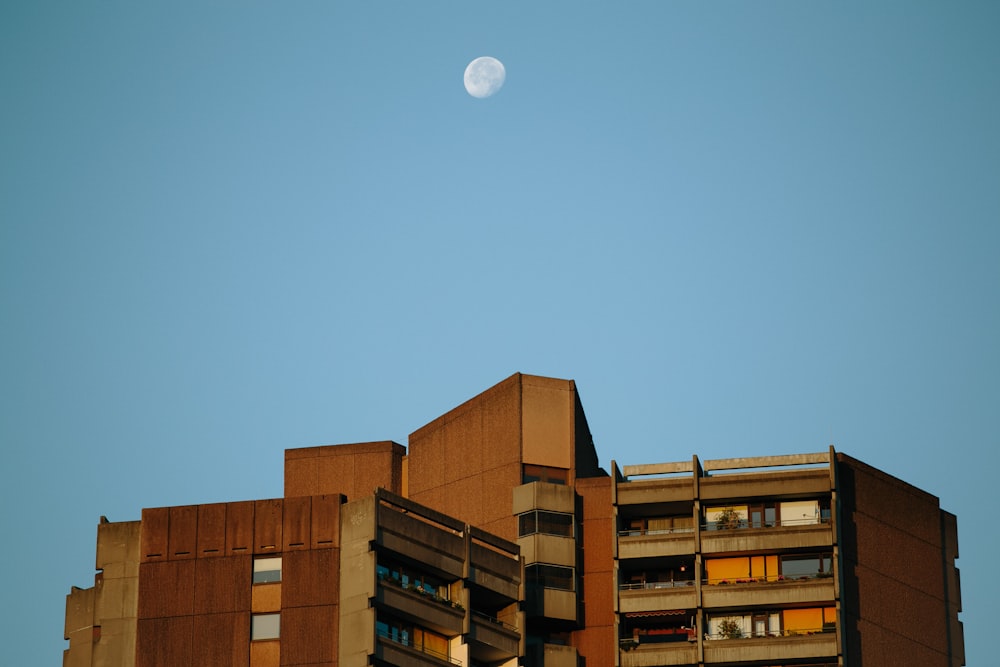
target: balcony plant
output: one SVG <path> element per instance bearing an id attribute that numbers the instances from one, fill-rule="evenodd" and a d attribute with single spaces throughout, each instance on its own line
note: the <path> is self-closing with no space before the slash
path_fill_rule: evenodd
<path id="1" fill-rule="evenodd" d="M 721 621 L 718 628 L 718 632 L 723 639 L 737 639 L 743 637 L 743 632 L 740 624 L 735 618 L 726 618 Z"/>
<path id="2" fill-rule="evenodd" d="M 721 530 L 728 529 L 738 529 L 741 525 L 741 518 L 739 512 L 735 508 L 730 506 L 725 508 L 718 514 L 715 522 L 716 528 Z"/>

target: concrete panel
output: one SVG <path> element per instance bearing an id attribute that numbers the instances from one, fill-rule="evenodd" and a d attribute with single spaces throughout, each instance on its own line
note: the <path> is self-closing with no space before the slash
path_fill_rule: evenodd
<path id="1" fill-rule="evenodd" d="M 575 514 L 576 502 L 576 494 L 573 487 L 545 482 L 534 482 L 515 486 L 512 491 L 512 504 L 513 514 L 519 514 L 536 509 L 573 514 Z"/>
<path id="2" fill-rule="evenodd" d="M 131 667 L 135 666 L 136 644 L 136 618 L 109 619 L 103 619 L 100 629 L 100 638 L 93 648 L 94 667 Z"/>
<path id="3" fill-rule="evenodd" d="M 743 584 L 707 585 L 702 588 L 703 606 L 709 608 L 771 606 L 802 603 L 832 603 L 835 599 L 835 586 L 833 578 L 814 578 L 805 580 Z"/>
<path id="4" fill-rule="evenodd" d="M 168 551 L 170 559 L 187 559 L 196 557 L 197 549 L 197 529 L 198 507 L 191 504 L 191 506 L 169 507 L 169 528 Z"/>
<path id="5" fill-rule="evenodd" d="M 140 541 L 140 555 L 142 561 L 160 560 L 168 558 L 169 514 L 169 508 L 153 508 L 142 510 Z"/>
<path id="6" fill-rule="evenodd" d="M 332 663 L 337 659 L 338 617 L 336 605 L 322 605 L 318 606 L 285 608 L 282 613 L 281 628 L 282 649 L 281 654 L 281 665 L 296 666 L 327 662 Z"/>
<path id="7" fill-rule="evenodd" d="M 691 666 L 699 664 L 697 658 L 697 643 L 663 643 L 642 645 L 632 650 L 621 652 L 621 667 L 650 667 L 673 666 Z"/>
<path id="8" fill-rule="evenodd" d="M 188 560 L 153 562 L 140 564 L 139 581 L 139 590 L 154 592 L 154 594 L 143 594 L 139 596 L 138 617 L 144 619 L 177 616 L 189 616 L 194 613 L 195 559 Z"/>
<path id="9" fill-rule="evenodd" d="M 282 606 L 281 602 L 282 594 L 283 584 L 279 583 L 253 584 L 251 591 L 251 612 L 256 613 L 279 612 Z"/>
<path id="10" fill-rule="evenodd" d="M 243 553 L 248 554 L 253 552 L 254 510 L 254 501 L 249 501 L 227 503 L 226 528 L 226 555 L 231 555 Z"/>
<path id="11" fill-rule="evenodd" d="M 310 497 L 284 498 L 283 505 L 282 532 L 283 547 L 284 551 L 309 549 L 311 545 L 311 508 L 312 502 Z"/>
<path id="12" fill-rule="evenodd" d="M 195 667 L 195 660 L 193 625 L 193 616 L 180 617 L 139 619 L 137 623 L 136 667 Z M 193 561 L 184 562 L 184 565 L 193 567 Z"/>
<path id="13" fill-rule="evenodd" d="M 693 533 L 671 533 L 673 534 L 623 536 L 618 538 L 618 552 L 621 559 L 684 555 L 695 554 L 695 541 Z"/>
<path id="14" fill-rule="evenodd" d="M 212 558 L 198 559 L 195 569 L 194 614 L 206 614 L 240 612 L 249 612 L 251 604 L 250 594 L 252 573 L 251 557 L 247 555 L 221 558 Z"/>
<path id="15" fill-rule="evenodd" d="M 521 552 L 526 564 L 537 563 L 545 563 L 576 568 L 576 541 L 572 538 L 541 534 L 534 534 L 519 538 L 517 542 L 520 547 Z"/>
<path id="16" fill-rule="evenodd" d="M 817 498 L 829 495 L 831 490 L 829 470 L 825 469 L 758 473 L 738 473 L 704 477 L 699 480 L 700 496 L 703 501 L 736 499 L 747 500 L 754 498 L 774 498 L 796 495 L 813 495 Z"/>
<path id="17" fill-rule="evenodd" d="M 222 503 L 198 505 L 197 548 L 197 554 L 198 558 L 226 556 L 226 505 Z"/>
<path id="18" fill-rule="evenodd" d="M 693 501 L 694 495 L 694 477 L 676 478 L 634 481 L 618 484 L 617 491 L 617 501 L 619 506 Z"/>
<path id="19" fill-rule="evenodd" d="M 817 524 L 790 528 L 741 529 L 710 531 L 701 532 L 702 552 L 707 554 L 725 552 L 775 551 L 785 549 L 828 547 L 833 546 L 833 531 L 830 524 Z M 620 550 L 624 542 L 623 538 L 619 543 Z"/>
<path id="20" fill-rule="evenodd" d="M 73 587 L 70 594 L 66 596 L 64 627 L 64 635 L 68 640 L 72 634 L 85 630 L 89 644 L 91 631 L 94 624 L 96 590 L 92 587 L 85 589 Z"/>
<path id="21" fill-rule="evenodd" d="M 281 644 L 280 640 L 269 640 L 265 641 L 254 641 L 250 642 L 250 667 L 280 667 L 280 662 Z"/>
<path id="22" fill-rule="evenodd" d="M 619 610 L 624 613 L 646 612 L 667 609 L 692 609 L 698 606 L 696 589 L 692 582 L 692 586 L 623 590 L 619 591 Z"/>
<path id="23" fill-rule="evenodd" d="M 522 376 L 522 459 L 523 463 L 568 469 L 572 468 L 572 431 L 575 397 L 570 381 Z"/>
<path id="24" fill-rule="evenodd" d="M 320 549 L 315 550 L 290 552 L 283 554 L 282 591 L 281 607 L 285 609 L 296 607 L 330 605 L 338 604 L 339 572 L 339 549 Z"/>
<path id="25" fill-rule="evenodd" d="M 138 564 L 140 559 L 141 521 L 129 521 L 127 522 L 103 522 L 98 525 L 98 531 L 96 561 L 96 569 L 103 571 L 104 578 L 133 577 L 138 577 Z"/>
<path id="26" fill-rule="evenodd" d="M 745 661 L 776 661 L 813 658 L 827 658 L 836 663 L 838 653 L 837 634 L 833 632 L 813 635 L 789 637 L 771 637 L 756 639 L 739 639 L 707 641 L 704 646 L 705 662 L 735 663 Z M 907 653 L 896 654 L 896 659 L 885 662 L 866 662 L 863 664 L 887 665 L 898 664 L 899 655 L 907 655 L 907 664 L 930 664 L 911 661 L 912 655 Z"/>
<path id="27" fill-rule="evenodd" d="M 339 495 L 321 495 L 312 497 L 311 522 L 312 549 L 339 547 L 340 526 L 339 528 L 341 499 L 343 498 Z"/>
<path id="28" fill-rule="evenodd" d="M 282 546 L 282 499 L 254 500 L 254 538 L 253 542 L 254 554 L 278 553 Z"/>
<path id="29" fill-rule="evenodd" d="M 237 613 L 210 614 L 195 617 L 193 625 L 193 641 L 195 660 L 193 664 L 199 667 L 229 667 L 249 664 L 249 624 L 249 613 Z"/>

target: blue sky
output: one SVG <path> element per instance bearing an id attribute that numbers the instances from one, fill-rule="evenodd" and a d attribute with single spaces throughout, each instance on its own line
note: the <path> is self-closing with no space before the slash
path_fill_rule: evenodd
<path id="1" fill-rule="evenodd" d="M 2 616 L 14 644 L 11 665 L 59 664 L 65 593 L 92 583 L 97 518 L 132 520 L 146 507 L 281 496 L 284 448 L 386 439 L 403 442 L 417 427 L 516 371 L 576 379 L 603 465 L 817 451 L 835 447 L 933 493 L 959 518 L 967 664 L 987 664 L 994 654 L 988 621 L 1000 592 L 992 558 L 998 545 L 989 498 L 1000 447 L 1000 4 L 908 2 L 184 3 L 3 3 L 0 7 L 0 437 L 5 455 L 1 524 L 15 559 Z M 464 67 L 481 54 L 500 58 L 508 77 L 498 95 L 474 100 L 461 86 Z"/>

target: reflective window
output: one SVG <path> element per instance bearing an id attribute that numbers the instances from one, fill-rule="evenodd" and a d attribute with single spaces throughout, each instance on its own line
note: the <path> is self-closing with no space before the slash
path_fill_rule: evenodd
<path id="1" fill-rule="evenodd" d="M 574 574 L 574 569 L 570 567 L 541 564 L 526 565 L 525 572 L 527 583 L 547 588 L 575 591 Z"/>
<path id="2" fill-rule="evenodd" d="M 251 616 L 251 640 L 262 640 L 277 639 L 280 635 L 280 614 L 276 613 L 268 614 L 255 614 Z"/>
<path id="3" fill-rule="evenodd" d="M 573 515 L 541 510 L 535 510 L 519 515 L 519 537 L 538 533 L 543 534 L 573 537 Z"/>
<path id="4" fill-rule="evenodd" d="M 272 557 L 258 558 L 253 561 L 253 584 L 281 582 L 282 559 L 279 555 L 279 557 Z"/>

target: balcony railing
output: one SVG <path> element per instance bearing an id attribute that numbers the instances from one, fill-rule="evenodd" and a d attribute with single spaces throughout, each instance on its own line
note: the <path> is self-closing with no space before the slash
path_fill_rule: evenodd
<path id="1" fill-rule="evenodd" d="M 764 521 L 765 520 L 731 519 L 704 523 L 701 527 L 703 531 L 720 531 L 746 529 L 765 529 L 781 527 L 799 527 L 830 524 L 830 517 L 809 517 L 807 518 Z"/>
<path id="2" fill-rule="evenodd" d="M 497 627 L 513 633 L 519 633 L 519 631 L 516 627 L 502 621 L 497 618 L 478 611 L 472 611 L 471 614 L 473 619 L 488 623 Z"/>
<path id="3" fill-rule="evenodd" d="M 746 584 L 763 584 L 787 582 L 812 580 L 815 579 L 827 579 L 833 577 L 832 573 L 826 572 L 819 572 L 810 574 L 794 575 L 778 575 L 712 578 L 707 578 L 703 580 L 703 584 L 712 586 L 721 585 Z"/>
<path id="4" fill-rule="evenodd" d="M 790 630 L 789 629 L 768 631 L 762 634 L 744 634 L 740 631 L 724 633 L 706 634 L 705 639 L 711 640 L 763 639 L 789 637 L 803 637 L 836 632 L 836 628 L 833 624 L 825 627 L 819 628 L 798 629 Z"/>
<path id="5" fill-rule="evenodd" d="M 621 583 L 618 588 L 623 591 L 638 590 L 649 590 L 662 589 L 685 588 L 696 585 L 694 580 L 686 580 L 682 581 L 665 581 Z"/>
<path id="6" fill-rule="evenodd" d="M 620 530 L 618 534 L 620 537 L 641 536 L 649 536 L 681 534 L 690 534 L 694 532 L 694 527 L 676 527 L 678 528 L 656 529 L 634 529 Z"/>

